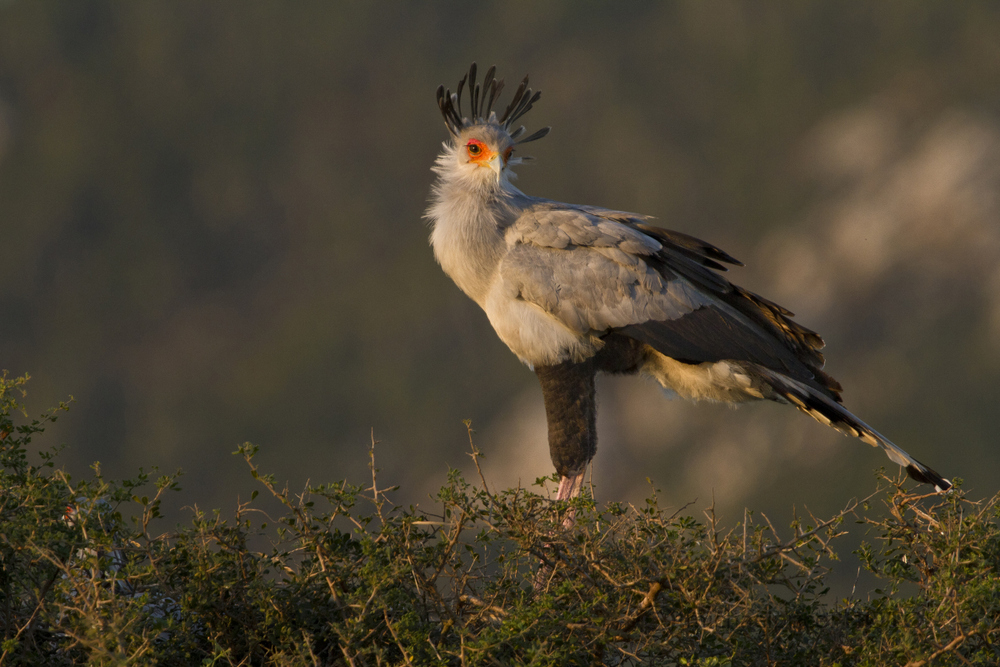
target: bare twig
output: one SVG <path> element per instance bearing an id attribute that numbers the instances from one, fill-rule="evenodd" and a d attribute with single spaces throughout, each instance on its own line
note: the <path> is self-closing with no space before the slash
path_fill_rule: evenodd
<path id="1" fill-rule="evenodd" d="M 483 487 L 484 491 L 492 501 L 494 495 L 490 492 L 479 462 L 481 452 L 476 446 L 473 439 L 474 430 L 472 429 L 471 420 L 466 420 L 464 423 L 466 427 L 469 440 L 470 450 L 469 456 L 472 458 Z"/>
<path id="2" fill-rule="evenodd" d="M 655 605 L 656 598 L 664 587 L 664 581 L 655 581 L 650 584 L 648 592 L 645 595 L 638 609 L 622 626 L 620 632 L 627 633 L 631 631 L 642 617 Z"/>
<path id="3" fill-rule="evenodd" d="M 942 654 L 952 651 L 963 643 L 968 636 L 964 634 L 955 638 L 944 647 L 936 651 L 926 658 L 921 660 L 907 662 L 904 667 L 922 667 L 931 663 Z"/>
<path id="4" fill-rule="evenodd" d="M 488 611 L 498 619 L 506 617 L 508 613 L 503 608 L 490 604 L 476 596 L 467 594 L 459 595 L 459 601 L 464 604 L 470 604 Z"/>
<path id="5" fill-rule="evenodd" d="M 389 630 L 407 665 L 412 665 L 413 663 L 411 658 L 402 644 L 398 636 L 389 619 L 387 610 L 383 609 L 383 615 L 386 625 Z"/>

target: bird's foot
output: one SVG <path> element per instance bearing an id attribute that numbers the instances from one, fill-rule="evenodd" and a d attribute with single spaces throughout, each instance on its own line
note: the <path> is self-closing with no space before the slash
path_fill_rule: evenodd
<path id="1" fill-rule="evenodd" d="M 585 470 L 575 475 L 561 477 L 557 493 L 556 500 L 570 500 L 580 495 L 583 483 Z M 536 574 L 534 582 L 534 588 L 536 592 L 544 589 L 552 572 L 552 567 L 543 561 Z M 562 528 L 567 531 L 575 525 L 575 516 L 576 512 L 574 508 L 568 508 L 562 523 Z M 551 548 L 551 544 L 547 543 L 542 546 L 546 549 Z"/>

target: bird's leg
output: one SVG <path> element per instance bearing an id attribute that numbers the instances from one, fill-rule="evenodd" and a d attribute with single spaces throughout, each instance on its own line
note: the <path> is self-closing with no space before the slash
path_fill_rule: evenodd
<path id="1" fill-rule="evenodd" d="M 542 388 L 547 419 L 550 455 L 554 465 L 561 478 L 556 500 L 568 500 L 578 496 L 581 490 L 586 467 L 596 452 L 596 406 L 594 381 L 596 368 L 592 359 L 579 363 L 566 362 L 555 366 L 535 367 Z M 552 573 L 551 565 L 544 562 L 535 575 L 534 587 L 536 591 L 544 590 Z M 575 522 L 575 509 L 569 508 L 562 524 L 564 529 L 571 529 Z M 546 551 L 552 545 L 545 544 Z"/>
<path id="2" fill-rule="evenodd" d="M 586 469 L 574 475 L 561 477 L 557 493 L 556 500 L 569 500 L 580 495 Z M 569 507 L 562 524 L 564 529 L 571 529 L 575 523 L 575 508 Z"/>
<path id="3" fill-rule="evenodd" d="M 579 363 L 567 362 L 552 366 L 537 367 L 536 371 L 542 388 L 548 425 L 548 436 L 551 458 L 561 478 L 556 500 L 568 500 L 579 495 L 587 465 L 596 453 L 597 435 L 596 430 L 595 367 L 594 360 L 590 359 Z M 575 519 L 575 512 L 570 510 L 563 524 L 566 528 L 572 527 Z"/>
<path id="4" fill-rule="evenodd" d="M 556 499 L 559 500 L 568 500 L 579 495 L 582 487 L 585 470 L 575 475 L 561 477 Z"/>

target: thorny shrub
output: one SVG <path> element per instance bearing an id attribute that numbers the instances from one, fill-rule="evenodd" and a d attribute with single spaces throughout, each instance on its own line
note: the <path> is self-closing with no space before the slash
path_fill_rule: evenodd
<path id="1" fill-rule="evenodd" d="M 735 528 L 723 529 L 708 510 L 704 520 L 661 508 L 654 493 L 641 508 L 580 498 L 567 505 L 526 489 L 490 490 L 452 472 L 431 508 L 399 507 L 379 487 L 373 459 L 371 486 L 334 482 L 293 494 L 257 469 L 251 444 L 238 448 L 263 492 L 279 501 L 282 513 L 264 514 L 254 497 L 231 517 L 195 511 L 188 525 L 158 534 L 161 507 L 178 476 L 108 481 L 96 464 L 88 479 L 75 480 L 55 465 L 57 450 L 30 451 L 32 442 L 66 405 L 33 421 L 24 417 L 18 399 L 28 378 L 0 379 L 0 665 L 587 665 L 994 665 L 1000 663 L 1000 542 L 997 499 L 972 503 L 960 491 L 943 496 L 914 495 L 888 479 L 871 498 L 852 503 L 830 520 L 796 518 L 785 531 L 749 512 Z M 881 579 L 882 588 L 864 600 L 828 601 L 824 578 L 836 557 L 832 547 L 849 519 L 866 525 L 875 538 L 858 552 L 862 565 Z M 567 512 L 575 511 L 576 525 L 567 530 L 561 524 Z"/>

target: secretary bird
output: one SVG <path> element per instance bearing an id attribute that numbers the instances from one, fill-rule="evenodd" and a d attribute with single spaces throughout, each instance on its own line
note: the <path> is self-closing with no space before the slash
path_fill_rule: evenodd
<path id="1" fill-rule="evenodd" d="M 882 450 L 915 480 L 945 492 L 952 485 L 843 407 L 840 384 L 823 371 L 822 338 L 792 320 L 790 311 L 726 280 L 720 273 L 741 263 L 716 246 L 679 232 L 649 225 L 650 216 L 583 205 L 568 204 L 526 195 L 513 185 L 513 167 L 531 158 L 513 156 L 516 147 L 549 134 L 549 126 L 524 137 L 525 127 L 515 125 L 540 98 L 524 78 L 501 116 L 492 108 L 503 86 L 492 66 L 478 85 L 474 63 L 454 93 L 439 86 L 436 98 L 450 136 L 432 168 L 437 177 L 425 217 L 430 221 L 433 253 L 447 275 L 484 310 L 500 339 L 537 375 L 543 392 L 551 459 L 560 477 L 557 499 L 577 497 L 597 444 L 595 374 L 644 374 L 681 397 L 733 404 L 763 399 L 790 404 L 819 421 Z M 462 92 L 468 83 L 469 116 L 462 116 Z"/>

